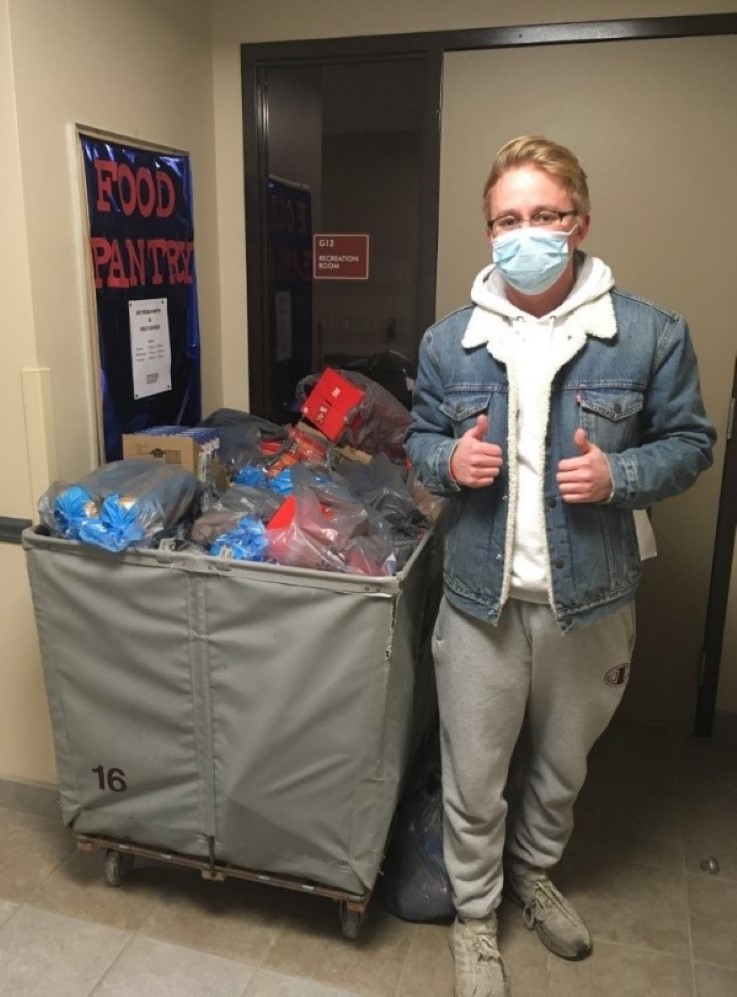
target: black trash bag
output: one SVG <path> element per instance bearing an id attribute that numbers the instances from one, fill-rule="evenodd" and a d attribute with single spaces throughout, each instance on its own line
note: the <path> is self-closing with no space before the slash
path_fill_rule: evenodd
<path id="1" fill-rule="evenodd" d="M 200 426 L 213 428 L 218 431 L 220 442 L 219 457 L 221 465 L 233 476 L 246 464 L 262 465 L 267 464 L 270 458 L 263 453 L 262 445 L 268 443 L 281 444 L 287 439 L 287 432 L 283 427 L 246 412 L 238 410 L 223 408 L 215 411 L 201 421 Z"/>
<path id="2" fill-rule="evenodd" d="M 422 757 L 412 774 L 407 789 L 400 804 L 383 871 L 383 894 L 385 904 L 389 911 L 401 919 L 413 922 L 451 923 L 455 917 L 451 887 L 443 857 L 443 809 L 439 754 L 432 751 L 428 756 Z"/>
<path id="3" fill-rule="evenodd" d="M 373 456 L 369 464 L 346 460 L 340 466 L 340 472 L 364 502 L 376 511 L 389 526 L 397 562 L 397 571 L 403 568 L 429 526 L 428 520 L 415 506 L 407 484 L 407 469 L 391 462 L 384 454 Z"/>
<path id="4" fill-rule="evenodd" d="M 368 358 L 364 367 L 355 368 L 361 370 L 387 390 L 409 410 L 412 406 L 412 393 L 410 385 L 414 383 L 417 371 L 417 362 L 395 351 L 388 349 Z"/>

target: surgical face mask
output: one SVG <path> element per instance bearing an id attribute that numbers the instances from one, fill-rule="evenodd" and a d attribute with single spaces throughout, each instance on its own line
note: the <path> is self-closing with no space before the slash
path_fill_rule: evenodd
<path id="1" fill-rule="evenodd" d="M 570 259 L 568 240 L 575 228 L 567 233 L 525 226 L 495 238 L 492 243 L 492 259 L 501 274 L 510 285 L 523 294 L 536 295 L 548 290 L 562 275 Z"/>

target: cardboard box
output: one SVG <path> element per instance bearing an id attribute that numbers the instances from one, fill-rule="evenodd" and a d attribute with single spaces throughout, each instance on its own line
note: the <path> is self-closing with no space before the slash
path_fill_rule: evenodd
<path id="1" fill-rule="evenodd" d="M 320 430 L 331 442 L 339 439 L 345 428 L 353 419 L 364 396 L 364 391 L 340 375 L 333 368 L 327 367 L 302 405 L 301 414 Z"/>
<path id="2" fill-rule="evenodd" d="M 212 481 L 219 490 L 223 490 L 227 485 L 227 478 L 216 455 L 210 458 L 208 468 L 203 448 L 192 437 L 184 435 L 154 435 L 143 433 L 123 434 L 123 459 L 139 459 L 156 460 L 181 467 L 197 476 L 200 481 Z"/>

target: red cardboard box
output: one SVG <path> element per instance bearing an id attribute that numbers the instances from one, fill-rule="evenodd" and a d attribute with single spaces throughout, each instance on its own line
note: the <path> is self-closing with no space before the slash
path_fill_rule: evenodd
<path id="1" fill-rule="evenodd" d="M 290 525 L 293 521 L 296 509 L 296 501 L 293 495 L 286 497 L 280 506 L 270 519 L 267 525 L 267 529 L 271 530 L 280 529 Z"/>
<path id="2" fill-rule="evenodd" d="M 327 367 L 301 407 L 301 413 L 327 437 L 334 442 L 340 437 L 346 425 L 351 422 L 364 396 L 364 391 L 340 375 L 334 369 Z"/>

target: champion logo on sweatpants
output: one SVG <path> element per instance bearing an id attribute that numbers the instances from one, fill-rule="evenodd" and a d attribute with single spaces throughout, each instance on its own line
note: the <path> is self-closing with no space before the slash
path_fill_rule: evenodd
<path id="1" fill-rule="evenodd" d="M 619 686 L 626 683 L 629 676 L 630 666 L 627 662 L 612 668 L 605 674 L 604 679 L 605 683 L 610 686 Z"/>

